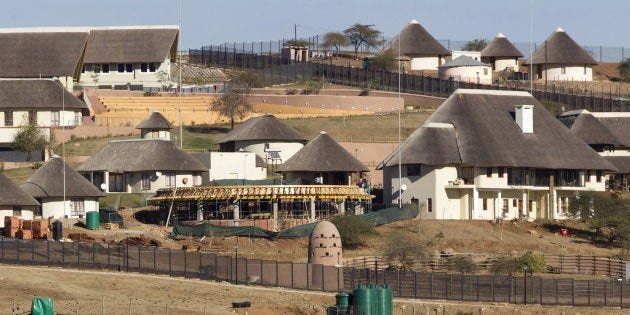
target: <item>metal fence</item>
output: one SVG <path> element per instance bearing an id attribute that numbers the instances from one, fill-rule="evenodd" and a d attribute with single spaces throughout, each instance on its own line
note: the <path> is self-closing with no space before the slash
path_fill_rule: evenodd
<path id="1" fill-rule="evenodd" d="M 113 243 L 56 242 L 43 240 L 25 240 L 0 238 L 0 262 L 8 264 L 31 265 L 80 269 L 93 269 L 153 274 L 231 282 L 231 283 L 334 292 L 351 290 L 361 284 L 390 284 L 395 297 L 446 300 L 556 305 L 630 307 L 630 288 L 627 281 L 613 279 L 607 280 L 584 280 L 534 277 L 527 275 L 519 277 L 492 275 L 472 275 L 339 267 L 256 259 L 239 258 L 236 248 L 233 256 L 224 256 L 211 253 L 191 252 L 152 247 L 144 247 Z"/>
<path id="2" fill-rule="evenodd" d="M 630 89 L 595 87 L 582 89 L 565 85 L 561 82 L 552 82 L 531 84 L 529 81 L 513 80 L 500 84 L 485 85 L 472 82 L 460 82 L 453 79 L 442 79 L 428 76 L 377 70 L 370 70 L 348 66 L 333 65 L 325 63 L 305 62 L 295 63 L 276 54 L 258 54 L 247 51 L 235 51 L 226 46 L 210 46 L 189 51 L 189 62 L 220 67 L 259 72 L 262 83 L 266 85 L 282 84 L 305 80 L 315 79 L 336 84 L 368 89 L 375 89 L 385 91 L 399 91 L 403 93 L 416 94 L 446 98 L 459 88 L 528 91 L 532 90 L 533 96 L 540 100 L 553 101 L 564 105 L 563 111 L 586 109 L 592 111 L 613 112 L 630 111 Z"/>

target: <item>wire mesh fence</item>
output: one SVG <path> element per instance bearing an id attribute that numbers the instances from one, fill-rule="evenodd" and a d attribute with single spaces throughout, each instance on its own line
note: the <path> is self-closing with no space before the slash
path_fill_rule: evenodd
<path id="1" fill-rule="evenodd" d="M 525 274 L 521 276 L 452 274 L 436 272 L 424 272 L 331 266 L 238 257 L 237 247 L 231 257 L 210 253 L 137 246 L 115 243 L 58 242 L 42 240 L 25 240 L 0 238 L 0 262 L 8 264 L 57 267 L 75 269 L 121 271 L 205 280 L 224 281 L 229 283 L 332 292 L 349 291 L 361 284 L 390 284 L 395 297 L 409 298 L 525 304 L 630 307 L 630 283 L 622 279 L 588 280 L 565 278 L 544 278 Z M 14 300 L 0 300 L 0 310 L 13 306 Z M 67 308 L 79 307 L 75 302 L 67 301 Z M 120 308 L 139 307 L 131 300 L 130 305 Z"/>

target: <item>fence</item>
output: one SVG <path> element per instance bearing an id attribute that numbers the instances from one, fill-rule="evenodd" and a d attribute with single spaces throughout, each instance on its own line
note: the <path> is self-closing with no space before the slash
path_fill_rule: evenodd
<path id="1" fill-rule="evenodd" d="M 626 278 L 626 262 L 623 260 L 604 257 L 577 255 L 545 255 L 544 258 L 550 272 L 558 274 L 577 274 L 584 275 L 605 276 L 619 278 Z M 396 266 L 396 262 L 391 262 L 386 257 L 368 257 L 356 258 L 344 262 L 344 266 L 359 269 L 384 270 L 391 269 Z M 449 268 L 447 261 L 442 259 L 428 259 L 419 263 L 414 269 L 427 267 L 434 271 L 443 271 Z M 496 258 L 489 255 L 472 255 L 472 259 L 476 264 L 476 266 L 482 269 L 489 269 Z"/>
<path id="2" fill-rule="evenodd" d="M 490 275 L 471 275 L 357 268 L 327 266 L 257 259 L 238 258 L 237 247 L 233 256 L 223 256 L 211 253 L 191 252 L 151 247 L 141 247 L 115 243 L 71 243 L 36 240 L 24 240 L 0 238 L 0 262 L 8 264 L 33 265 L 80 269 L 93 269 L 168 275 L 178 277 L 225 281 L 233 283 L 334 292 L 351 290 L 361 284 L 390 284 L 395 297 L 467 301 L 541 304 L 560 305 L 630 307 L 630 290 L 626 281 L 602 280 L 549 279 L 529 276 L 517 277 Z"/>
<path id="3" fill-rule="evenodd" d="M 533 94 L 537 99 L 557 102 L 565 105 L 565 110 L 587 109 L 593 111 L 630 111 L 630 90 L 618 87 L 613 90 L 611 85 L 606 92 L 604 87 L 598 88 L 594 87 L 582 89 L 565 85 L 561 82 L 553 82 L 531 84 L 527 81 L 516 80 L 503 84 L 484 85 L 475 83 L 436 78 L 428 76 L 412 74 L 400 74 L 396 72 L 377 70 L 369 70 L 347 66 L 333 65 L 324 63 L 306 62 L 294 63 L 290 60 L 274 54 L 255 54 L 245 49 L 238 51 L 225 46 L 211 46 L 200 49 L 190 49 L 188 62 L 242 70 L 258 71 L 261 75 L 261 82 L 266 85 L 281 84 L 304 80 L 317 79 L 336 84 L 387 91 L 399 91 L 403 93 L 418 94 L 446 98 L 458 88 L 511 90 L 528 91 L 533 90 Z"/>

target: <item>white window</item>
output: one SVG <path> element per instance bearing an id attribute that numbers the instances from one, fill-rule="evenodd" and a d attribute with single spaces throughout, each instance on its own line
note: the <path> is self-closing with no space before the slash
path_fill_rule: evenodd
<path id="1" fill-rule="evenodd" d="M 144 190 L 150 190 L 151 188 L 151 182 L 150 177 L 151 179 L 151 174 L 149 173 L 142 173 L 141 189 Z"/>
<path id="2" fill-rule="evenodd" d="M 51 114 L 51 126 L 59 126 L 60 124 L 60 115 L 59 111 L 52 111 Z"/>
<path id="3" fill-rule="evenodd" d="M 84 199 L 82 198 L 74 198 L 69 202 L 71 202 L 70 206 L 71 212 L 71 216 L 75 217 L 79 216 L 83 216 L 85 213 Z"/>
<path id="4" fill-rule="evenodd" d="M 132 73 L 134 70 L 134 65 L 132 64 L 119 64 L 117 65 L 118 73 Z"/>
<path id="5" fill-rule="evenodd" d="M 194 186 L 198 186 L 200 185 L 199 180 L 200 176 L 199 173 L 193 173 L 192 176 L 192 185 Z"/>
<path id="6" fill-rule="evenodd" d="M 176 176 L 174 172 L 169 172 L 165 173 L 165 187 L 168 188 L 175 188 L 176 186 Z"/>

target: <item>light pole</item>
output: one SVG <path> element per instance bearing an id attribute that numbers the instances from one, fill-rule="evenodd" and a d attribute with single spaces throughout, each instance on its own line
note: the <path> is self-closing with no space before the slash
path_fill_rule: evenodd
<path id="1" fill-rule="evenodd" d="M 524 304 L 527 305 L 527 278 L 528 266 L 523 266 L 524 274 Z"/>
<path id="2" fill-rule="evenodd" d="M 358 153 L 359 151 L 363 151 L 363 148 L 355 148 L 355 158 L 359 159 L 358 158 Z"/>
<path id="3" fill-rule="evenodd" d="M 53 77 L 52 80 L 59 83 L 61 89 L 62 103 L 61 119 L 62 135 L 62 162 L 63 160 L 62 167 L 62 174 L 63 206 L 62 204 L 63 210 L 63 218 L 67 217 L 66 212 L 66 176 L 65 153 L 65 122 L 66 124 L 65 117 L 65 88 L 64 86 L 58 77 Z"/>

